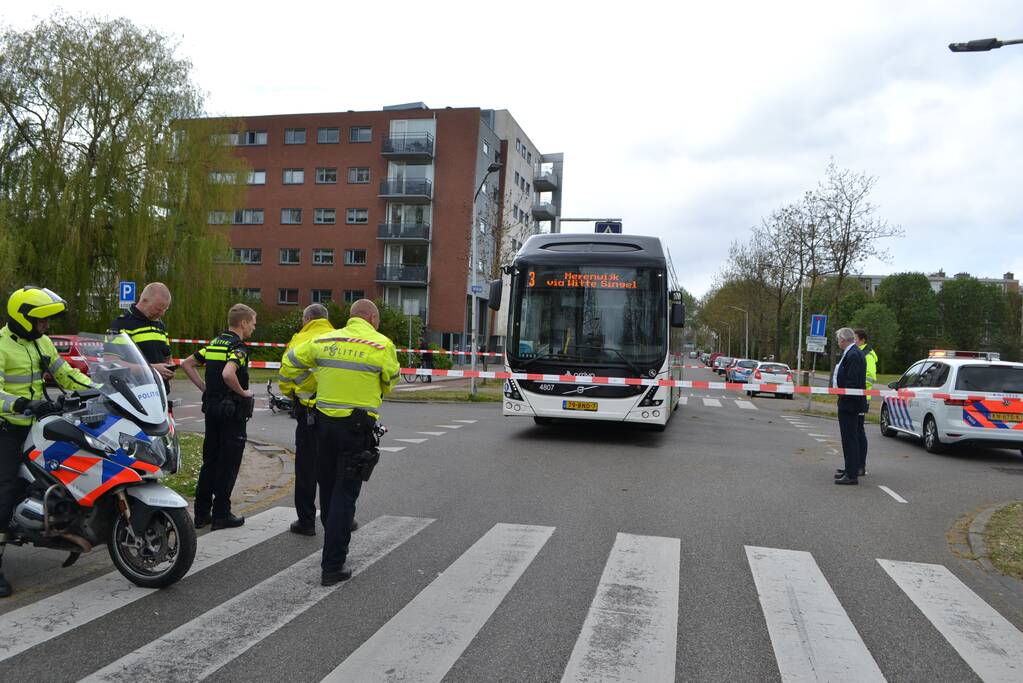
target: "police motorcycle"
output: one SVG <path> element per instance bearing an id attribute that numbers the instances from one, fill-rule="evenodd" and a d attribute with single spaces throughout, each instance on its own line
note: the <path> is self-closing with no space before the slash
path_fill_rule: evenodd
<path id="1" fill-rule="evenodd" d="M 0 536 L 0 555 L 5 544 L 34 546 L 70 552 L 63 566 L 70 566 L 84 553 L 105 542 L 113 564 L 126 579 L 143 588 L 163 588 L 176 582 L 188 572 L 196 554 L 196 537 L 185 499 L 158 481 L 180 467 L 179 445 L 164 386 L 129 337 L 122 333 L 102 335 L 84 334 L 78 336 L 94 341 L 97 355 L 86 359 L 95 387 L 58 396 L 52 413 L 36 420 L 24 444 L 24 459 L 19 473 L 23 490 L 16 503 L 10 530 Z"/>

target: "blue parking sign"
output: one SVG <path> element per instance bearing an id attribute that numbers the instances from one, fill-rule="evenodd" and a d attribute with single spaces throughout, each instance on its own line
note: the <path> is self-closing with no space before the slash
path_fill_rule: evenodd
<path id="1" fill-rule="evenodd" d="M 136 300 L 136 283 L 133 281 L 121 281 L 119 284 L 119 308 L 129 308 Z"/>
<path id="2" fill-rule="evenodd" d="M 813 314 L 811 317 L 810 336 L 822 337 L 826 336 L 826 331 L 827 315 L 819 314 Z"/>

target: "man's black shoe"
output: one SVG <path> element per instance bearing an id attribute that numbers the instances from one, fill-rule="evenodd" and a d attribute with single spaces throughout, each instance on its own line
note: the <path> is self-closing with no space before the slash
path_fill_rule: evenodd
<path id="1" fill-rule="evenodd" d="M 212 518 L 212 530 L 216 530 L 239 527 L 243 525 L 245 521 L 245 517 L 231 514 L 225 517 L 217 518 Z"/>
<path id="2" fill-rule="evenodd" d="M 350 531 L 352 532 L 356 531 L 359 527 L 359 523 L 355 520 L 353 518 L 353 520 L 350 527 Z"/>
<path id="3" fill-rule="evenodd" d="M 209 517 L 201 515 L 194 515 L 194 528 L 198 530 L 204 528 L 209 524 Z"/>
<path id="4" fill-rule="evenodd" d="M 296 534 L 310 536 L 315 536 L 316 534 L 315 524 L 307 526 L 296 521 L 290 524 L 290 531 Z"/>
<path id="5" fill-rule="evenodd" d="M 321 586 L 332 586 L 351 578 L 352 574 L 351 570 L 343 567 L 341 570 L 335 571 L 323 571 L 321 575 Z"/>
<path id="6" fill-rule="evenodd" d="M 845 469 L 837 469 L 835 475 L 836 479 L 840 478 L 845 475 Z M 858 476 L 865 476 L 868 474 L 864 468 L 861 468 L 858 473 Z"/>
<path id="7" fill-rule="evenodd" d="M 0 598 L 5 598 L 10 596 L 13 592 L 13 588 L 11 584 L 6 579 L 1 572 L 0 575 Z"/>
<path id="8" fill-rule="evenodd" d="M 839 485 L 858 485 L 858 480 L 853 478 L 849 478 L 846 474 L 842 477 L 834 480 L 834 484 Z"/>

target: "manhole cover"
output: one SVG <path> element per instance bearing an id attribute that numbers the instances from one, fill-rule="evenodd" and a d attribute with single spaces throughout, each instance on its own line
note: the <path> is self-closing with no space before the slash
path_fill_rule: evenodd
<path id="1" fill-rule="evenodd" d="M 1011 474 L 1023 475 L 1023 468 L 999 467 L 993 467 L 993 469 L 1006 473 Z"/>

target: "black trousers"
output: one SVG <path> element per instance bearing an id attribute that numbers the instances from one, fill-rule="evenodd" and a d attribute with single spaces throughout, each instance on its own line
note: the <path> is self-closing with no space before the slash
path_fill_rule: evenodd
<path id="1" fill-rule="evenodd" d="M 247 423 L 243 420 L 225 420 L 207 415 L 205 419 L 205 436 L 203 444 L 203 463 L 200 470 L 195 495 L 195 515 L 202 517 L 224 518 L 231 514 L 231 495 L 238 475 L 247 436 L 246 429 Z"/>
<path id="2" fill-rule="evenodd" d="M 858 432 L 861 416 L 854 412 L 839 412 L 838 416 L 844 460 L 844 468 L 847 476 L 851 479 L 857 480 L 860 460 L 860 441 Z"/>
<path id="3" fill-rule="evenodd" d="M 305 527 L 315 526 L 316 510 L 315 499 L 317 487 L 317 470 L 316 459 L 317 447 L 315 426 L 308 423 L 310 414 L 316 414 L 301 404 L 297 404 L 295 410 L 297 421 L 295 433 L 295 490 L 294 499 L 299 524 Z"/>
<path id="4" fill-rule="evenodd" d="M 868 447 L 867 438 L 865 428 L 865 415 L 858 415 L 858 428 L 857 433 L 859 449 L 859 453 L 858 470 L 865 470 L 865 466 Z"/>
<path id="5" fill-rule="evenodd" d="M 21 489 L 18 473 L 23 459 L 23 447 L 25 439 L 30 431 L 30 427 L 10 424 L 4 420 L 0 420 L 0 527 L 5 529 L 12 516 L 16 499 Z"/>
<path id="6" fill-rule="evenodd" d="M 361 490 L 362 480 L 345 475 L 345 466 L 351 457 L 371 445 L 371 434 L 364 429 L 354 429 L 351 418 L 333 418 L 319 414 L 317 418 L 317 467 L 321 501 L 321 517 L 325 531 L 321 567 L 324 572 L 340 571 L 347 557 L 351 536 L 351 526 L 355 515 L 356 503 Z"/>

